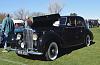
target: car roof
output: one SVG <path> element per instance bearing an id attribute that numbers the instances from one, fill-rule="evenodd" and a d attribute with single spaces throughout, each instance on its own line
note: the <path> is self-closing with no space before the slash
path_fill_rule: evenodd
<path id="1" fill-rule="evenodd" d="M 82 20 L 84 20 L 84 18 L 80 16 L 61 16 L 61 18 L 68 18 L 72 17 L 79 18 Z"/>
<path id="2" fill-rule="evenodd" d="M 76 17 L 80 18 L 84 18 L 80 16 L 61 16 L 61 18 L 66 17 L 75 17 L 78 18 Z"/>

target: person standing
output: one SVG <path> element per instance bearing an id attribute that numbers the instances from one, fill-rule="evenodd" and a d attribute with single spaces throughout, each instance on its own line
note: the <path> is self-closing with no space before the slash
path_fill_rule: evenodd
<path id="1" fill-rule="evenodd" d="M 4 34 L 4 38 L 3 36 L 4 40 L 4 43 L 3 41 L 4 45 L 4 50 L 1 52 L 8 52 L 7 49 L 7 45 L 8 47 L 7 42 L 10 38 L 11 39 L 14 34 L 14 27 L 15 29 L 14 23 L 9 14 L 7 14 L 7 16 L 3 19 L 2 26 L 2 31 Z"/>
<path id="2" fill-rule="evenodd" d="M 32 24 L 32 19 L 31 21 L 30 17 L 27 17 L 26 21 L 25 22 L 25 26 L 26 28 L 30 28 Z"/>

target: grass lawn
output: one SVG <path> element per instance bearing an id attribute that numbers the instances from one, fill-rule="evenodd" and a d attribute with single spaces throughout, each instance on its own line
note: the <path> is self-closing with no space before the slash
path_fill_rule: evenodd
<path id="1" fill-rule="evenodd" d="M 6 53 L 2 53 L 2 51 L 1 53 L 2 49 L 0 49 L 0 65 L 100 65 L 100 46 L 99 48 L 100 44 L 100 28 L 95 28 L 91 29 L 94 35 L 94 40 L 95 44 L 94 44 L 89 47 L 83 47 L 83 48 L 72 51 L 70 54 L 66 54 L 58 58 L 54 61 L 49 61 L 35 60 L 28 59 L 21 57 L 17 56 L 14 51 Z"/>

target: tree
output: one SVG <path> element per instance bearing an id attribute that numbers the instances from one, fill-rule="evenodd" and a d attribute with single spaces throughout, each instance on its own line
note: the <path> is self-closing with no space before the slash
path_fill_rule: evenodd
<path id="1" fill-rule="evenodd" d="M 0 13 L 0 22 L 1 24 L 3 20 L 6 16 L 6 13 Z"/>
<path id="2" fill-rule="evenodd" d="M 58 3 L 60 2 L 53 0 L 55 1 L 53 1 L 49 4 L 48 11 L 51 13 L 60 13 L 62 11 L 63 7 L 61 4 L 62 3 Z"/>
<path id="3" fill-rule="evenodd" d="M 31 12 L 31 17 L 40 16 L 46 15 L 44 14 L 46 13 L 38 12 L 33 12 L 32 14 Z"/>
<path id="4" fill-rule="evenodd" d="M 77 16 L 77 13 L 70 13 L 70 16 Z"/>
<path id="5" fill-rule="evenodd" d="M 29 12 L 24 9 L 19 9 L 18 11 L 14 12 L 14 17 L 17 19 L 25 20 L 27 15 L 28 16 L 29 16 Z"/>

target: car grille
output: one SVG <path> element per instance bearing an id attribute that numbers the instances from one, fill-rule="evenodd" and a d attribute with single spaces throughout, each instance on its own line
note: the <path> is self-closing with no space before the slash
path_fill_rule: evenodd
<path id="1" fill-rule="evenodd" d="M 29 49 L 33 49 L 33 33 L 31 29 L 25 29 L 23 33 L 23 42 L 25 43 L 25 47 Z"/>

